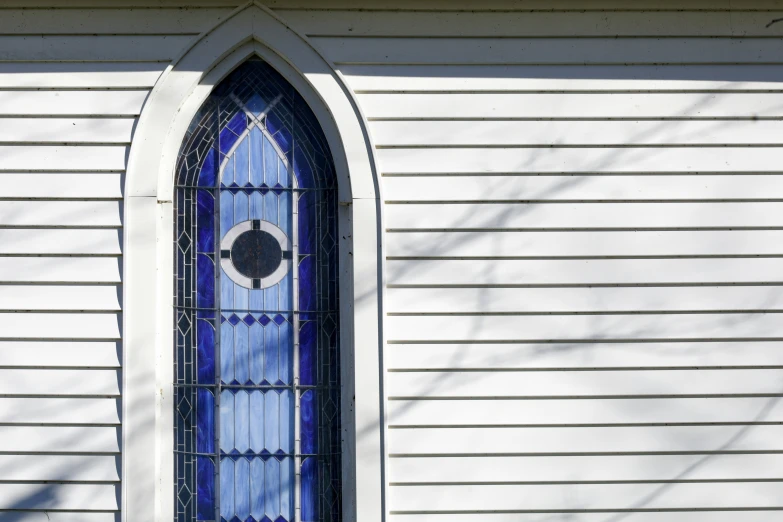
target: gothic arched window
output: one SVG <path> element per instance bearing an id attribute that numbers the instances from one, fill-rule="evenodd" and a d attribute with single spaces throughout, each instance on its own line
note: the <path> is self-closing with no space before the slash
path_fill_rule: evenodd
<path id="1" fill-rule="evenodd" d="M 175 439 L 175 521 L 284 522 L 339 521 L 341 481 L 340 395 L 336 183 L 333 163 L 324 134 L 306 102 L 280 74 L 264 61 L 251 58 L 218 85 L 193 120 L 181 148 L 175 176 Z"/>

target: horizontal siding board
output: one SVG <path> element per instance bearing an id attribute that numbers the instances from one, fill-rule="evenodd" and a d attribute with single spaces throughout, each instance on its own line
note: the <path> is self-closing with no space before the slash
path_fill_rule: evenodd
<path id="1" fill-rule="evenodd" d="M 386 294 L 386 313 L 413 315 L 418 313 L 435 314 L 448 314 L 535 313 L 539 312 L 568 313 L 593 313 L 627 311 L 757 310 L 783 310 L 783 289 L 776 286 L 748 286 L 744 287 L 676 287 L 670 288 L 652 287 L 634 288 L 610 287 L 586 288 L 388 288 Z M 0 287 L 0 300 L 4 291 Z"/>
<path id="2" fill-rule="evenodd" d="M 697 423 L 755 423 L 762 422 L 783 423 L 783 402 L 778 397 L 766 398 L 721 398 L 682 399 L 660 398 L 609 399 L 501 400 L 388 400 L 388 423 L 390 427 L 437 426 L 462 426 L 471 425 L 490 426 L 515 425 L 530 426 L 607 425 Z M 391 393 L 398 392 L 392 387 Z"/>
<path id="3" fill-rule="evenodd" d="M 471 511 L 516 510 L 526 511 L 539 510 L 563 511 L 572 510 L 616 510 L 619 503 L 625 509 L 633 509 L 640 504 L 651 510 L 664 509 L 715 508 L 731 509 L 740 508 L 780 507 L 780 500 L 783 496 L 783 482 L 716 484 L 682 484 L 663 488 L 657 484 L 607 485 L 570 485 L 465 487 L 455 486 L 423 486 L 406 488 L 402 491 L 393 491 L 390 495 L 390 511 Z"/>
<path id="4" fill-rule="evenodd" d="M 0 310 L 53 310 L 76 311 L 92 310 L 113 311 L 119 311 L 121 307 L 120 302 L 120 289 L 118 285 L 91 286 L 68 285 L 54 286 L 2 285 L 0 289 Z"/>
<path id="5" fill-rule="evenodd" d="M 0 369 L 0 396 L 57 396 L 61 395 L 76 396 L 120 396 L 120 374 L 114 369 Z"/>
<path id="6" fill-rule="evenodd" d="M 648 284 L 676 284 L 725 282 L 750 283 L 781 282 L 783 259 L 776 258 L 736 259 L 711 258 L 707 259 L 635 259 L 539 260 L 396 260 L 387 262 L 389 284 L 424 285 L 533 285 Z"/>
<path id="7" fill-rule="evenodd" d="M 119 510 L 119 486 L 110 484 L 0 484 L 0 510 L 63 510 L 106 511 Z"/>
<path id="8" fill-rule="evenodd" d="M 496 12 L 431 12 L 409 11 L 383 12 L 364 11 L 294 10 L 279 9 L 275 11 L 300 31 L 309 35 L 357 36 L 484 37 L 556 37 L 647 36 L 653 37 L 690 36 L 782 36 L 783 29 L 775 25 L 767 26 L 770 21 L 783 16 L 782 12 L 730 12 L 724 11 L 702 12 Z"/>
<path id="9" fill-rule="evenodd" d="M 783 133 L 783 121 L 773 120 L 685 121 L 681 120 L 661 121 L 439 121 L 374 121 L 369 125 L 376 147 L 426 147 L 441 146 L 457 148 L 464 146 L 490 146 L 494 149 L 505 145 L 525 147 L 542 146 L 560 147 L 593 145 L 610 146 L 659 146 L 686 145 L 690 146 L 707 145 L 715 146 L 734 145 L 780 145 L 780 137 Z"/>
<path id="10" fill-rule="evenodd" d="M 122 199 L 123 181 L 123 175 L 119 173 L 81 173 L 59 172 L 57 173 L 0 173 L 0 194 L 5 198 L 36 199 L 80 199 L 84 200 L 95 199 Z"/>
<path id="11" fill-rule="evenodd" d="M 81 201 L 0 201 L 0 225 L 21 227 L 30 226 L 41 226 L 64 227 L 72 226 L 87 227 L 118 227 L 122 226 L 121 207 L 121 201 Z"/>
<path id="12" fill-rule="evenodd" d="M 677 426 L 673 427 L 600 427 L 578 428 L 506 428 L 416 429 L 392 430 L 388 438 L 388 450 L 391 455 L 472 454 L 489 454 L 518 453 L 529 454 L 576 453 L 701 452 L 722 451 L 726 452 L 783 451 L 783 426 Z"/>
<path id="13" fill-rule="evenodd" d="M 87 512 L 83 511 L 71 512 L 35 511 L 7 511 L 2 514 L 4 518 L 4 522 L 116 522 L 116 513 L 112 512 Z"/>
<path id="14" fill-rule="evenodd" d="M 461 457 L 417 458 L 405 458 L 389 459 L 389 482 L 411 484 L 430 482 L 452 483 L 471 482 L 635 481 L 708 480 L 780 479 L 783 468 L 783 455 L 728 454 L 724 455 L 712 455 L 706 459 L 701 455 L 666 455 L 531 457 L 486 457 L 470 461 L 470 475 L 465 475 L 466 461 Z"/>
<path id="15" fill-rule="evenodd" d="M 46 146 L 24 145 L 0 145 L 0 157 L 4 158 L 0 168 L 13 171 L 20 170 L 32 170 L 95 171 L 121 171 L 125 169 L 125 158 L 128 149 L 124 146 L 86 146 L 52 145 Z"/>
<path id="16" fill-rule="evenodd" d="M 49 426 L 0 426 L 1 443 L 0 452 L 7 453 L 21 452 L 26 453 L 119 453 L 118 431 L 117 427 Z"/>
<path id="17" fill-rule="evenodd" d="M 704 522 L 705 511 L 682 511 L 642 512 L 636 511 L 631 514 L 633 522 Z M 496 513 L 488 514 L 483 512 L 460 514 L 460 522 L 526 522 L 542 522 L 542 513 Z M 409 514 L 401 515 L 393 514 L 388 517 L 389 522 L 447 522 L 454 519 L 454 514 L 439 514 L 426 513 L 413 515 Z M 767 510 L 739 510 L 743 522 L 776 522 L 780 514 L 780 510 L 774 509 Z M 736 510 L 722 512 L 718 511 L 709 511 L 709 522 L 736 522 L 738 514 Z M 608 514 L 606 512 L 590 513 L 579 512 L 579 522 L 606 522 Z M 572 516 L 572 512 L 563 512 L 562 516 Z M 53 518 L 52 522 L 59 522 Z"/>
<path id="18" fill-rule="evenodd" d="M 114 115 L 129 116 L 135 116 L 139 114 L 148 92 L 143 90 L 96 91 L 86 90 L 61 91 L 49 90 L 36 90 L 22 91 L 12 90 L 10 91 L 0 91 L 0 115 L 21 115 L 48 116 L 67 115 L 110 116 Z M 3 38 L 0 37 L 0 46 Z"/>
<path id="19" fill-rule="evenodd" d="M 465 344 L 410 345 L 393 345 L 386 350 L 387 370 L 408 370 L 455 369 L 460 370 L 493 369 L 504 371 L 520 369 L 660 368 L 755 367 L 783 367 L 783 342 L 774 342 L 624 343 L 587 343 L 576 346 L 570 343 L 534 344 Z"/>
<path id="20" fill-rule="evenodd" d="M 120 343 L 98 341 L 66 342 L 51 341 L 47 342 L 25 341 L 2 341 L 0 345 L 0 367 L 10 368 L 17 367 L 79 367 L 102 368 L 120 368 Z M 45 300 L 38 301 L 45 305 Z M 29 287 L 33 290 L 37 287 Z"/>
<path id="21" fill-rule="evenodd" d="M 360 105 L 368 118 L 386 118 L 390 119 L 413 118 L 419 119 L 436 118 L 456 119 L 463 118 L 487 118 L 491 119 L 528 118 L 532 119 L 565 118 L 572 119 L 585 118 L 602 120 L 611 118 L 636 119 L 676 118 L 680 119 L 697 118 L 723 118 L 780 117 L 783 113 L 783 94 L 779 93 L 539 93 L 532 94 L 508 93 L 461 93 L 447 94 L 425 93 L 369 93 L 357 95 Z"/>
<path id="22" fill-rule="evenodd" d="M 589 152 L 582 156 L 570 153 L 574 148 L 555 152 L 529 153 L 518 150 L 505 154 L 501 151 L 493 151 L 492 157 L 476 157 L 462 151 L 453 151 L 442 154 L 427 153 L 407 155 L 386 149 L 380 156 L 384 167 L 401 172 L 450 172 L 506 172 L 510 171 L 545 172 L 574 172 L 574 175 L 466 175 L 453 178 L 422 175 L 386 177 L 382 180 L 385 198 L 389 201 L 498 201 L 502 202 L 559 201 L 680 201 L 706 200 L 781 199 L 783 195 L 783 175 L 738 174 L 616 175 L 581 175 L 583 171 L 624 172 L 631 170 L 661 171 L 661 167 L 679 171 L 715 168 L 726 171 L 746 168 L 761 171 L 772 166 L 775 149 L 764 149 L 767 153 L 756 152 L 754 165 L 738 157 L 728 164 L 719 160 L 727 157 L 715 153 L 711 166 L 686 160 L 674 165 L 672 155 L 651 153 L 649 158 L 635 157 L 636 161 L 590 158 Z"/>
<path id="23" fill-rule="evenodd" d="M 3 482 L 20 481 L 104 482 L 120 482 L 117 458 L 113 456 L 93 455 L 0 455 L 0 470 L 2 470 Z"/>
<path id="24" fill-rule="evenodd" d="M 17 144 L 33 143 L 75 143 L 84 144 L 97 143 L 128 144 L 131 140 L 131 135 L 135 120 L 131 118 L 74 118 L 70 117 L 50 118 L 39 118 L 4 118 L 0 127 L 0 142 L 9 142 Z"/>
<path id="25" fill-rule="evenodd" d="M 131 61 L 135 62 L 158 61 L 168 61 L 174 59 L 195 37 L 190 35 L 135 35 L 131 36 L 121 35 L 75 35 L 49 36 L 45 35 L 11 36 L 0 36 L 0 61 L 108 61 Z"/>
<path id="26" fill-rule="evenodd" d="M 475 256 L 486 257 L 514 256 L 519 257 L 604 256 L 680 256 L 780 255 L 783 234 L 779 231 L 713 231 L 683 232 L 679 231 L 575 232 L 502 232 L 476 231 L 450 233 L 442 232 L 388 233 L 386 237 L 387 255 L 416 257 L 439 256 L 449 256 L 470 258 Z"/>
<path id="27" fill-rule="evenodd" d="M 649 92 L 670 90 L 679 91 L 718 91 L 779 90 L 783 73 L 777 65 L 735 65 L 686 65 L 678 64 L 634 65 L 621 64 L 609 65 L 475 65 L 469 66 L 437 64 L 429 65 L 353 65 L 343 64 L 338 66 L 352 88 L 358 91 L 437 91 L 441 92 L 480 91 L 502 92 L 509 91 L 614 91 L 634 90 Z"/>
<path id="28" fill-rule="evenodd" d="M 443 205 L 437 204 L 389 205 L 384 208 L 385 224 L 388 230 L 425 230 L 439 229 L 443 231 L 472 229 L 529 230 L 546 230 L 623 229 L 656 228 L 673 229 L 725 227 L 783 227 L 783 203 L 771 202 L 714 203 L 703 202 L 699 203 L 598 203 L 534 204 L 518 203 L 489 205 L 483 204 Z"/>
<path id="29" fill-rule="evenodd" d="M 79 62 L 58 62 L 0 62 L 0 89 L 13 89 L 36 88 L 48 89 L 81 88 L 151 88 L 165 68 L 165 64 L 158 62 L 132 62 L 128 63 L 114 62 L 89 63 Z M 0 24 L 6 19 L 2 17 Z"/>
<path id="30" fill-rule="evenodd" d="M 227 16 L 231 11 L 228 7 L 224 8 L 198 8 L 194 9 L 182 8 L 138 9 L 77 9 L 55 10 L 42 8 L 34 9 L 4 9 L 0 23 L 0 34 L 92 34 L 199 34 Z"/>
<path id="31" fill-rule="evenodd" d="M 46 282 L 57 283 L 120 283 L 120 264 L 118 259 L 114 258 L 76 257 L 72 258 L 50 257 L 22 258 L 0 258 L 0 283 L 42 283 Z"/>
<path id="32" fill-rule="evenodd" d="M 0 313 L 0 336 L 9 339 L 113 339 L 120 339 L 120 315 L 115 313 L 69 314 L 59 313 Z"/>
<path id="33" fill-rule="evenodd" d="M 0 229 L 0 254 L 23 255 L 38 254 L 117 255 L 121 254 L 121 235 L 119 231 L 110 229 L 72 230 L 56 229 L 52 230 L 28 229 Z"/>
<path id="34" fill-rule="evenodd" d="M 783 370 L 777 369 L 729 370 L 684 369 L 680 370 L 589 371 L 546 371 L 506 372 L 480 371 L 467 372 L 453 371 L 395 372 L 387 373 L 386 380 L 390 393 L 408 397 L 450 397 L 473 398 L 514 397 L 578 397 L 694 395 L 781 394 L 780 386 Z M 461 418 L 468 421 L 470 417 Z"/>
<path id="35" fill-rule="evenodd" d="M 113 398 L 80 398 L 60 397 L 30 398 L 2 397 L 0 401 L 0 424 L 56 425 L 60 424 L 91 425 L 119 425 L 120 400 Z"/>
<path id="36" fill-rule="evenodd" d="M 781 63 L 782 39 L 647 38 L 439 38 L 311 37 L 311 41 L 333 62 L 352 64 L 374 64 L 378 63 L 401 64 L 620 64 L 694 64 Z"/>

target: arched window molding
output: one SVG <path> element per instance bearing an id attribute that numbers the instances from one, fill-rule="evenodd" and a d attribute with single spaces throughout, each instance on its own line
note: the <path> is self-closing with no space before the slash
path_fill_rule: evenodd
<path id="1" fill-rule="evenodd" d="M 340 324 L 343 391 L 343 501 L 345 520 L 380 520 L 384 518 L 383 398 L 381 375 L 382 343 L 382 265 L 380 197 L 372 146 L 364 119 L 339 73 L 302 37 L 259 3 L 250 2 L 198 38 L 160 77 L 142 112 L 130 152 L 126 182 L 124 286 L 123 478 L 122 499 L 123 520 L 173 520 L 173 399 L 171 391 L 173 357 L 172 328 L 173 226 L 172 203 L 174 168 L 180 145 L 192 118 L 215 86 L 240 63 L 255 55 L 272 65 L 307 101 L 323 129 L 333 155 L 338 184 L 340 252 Z"/>

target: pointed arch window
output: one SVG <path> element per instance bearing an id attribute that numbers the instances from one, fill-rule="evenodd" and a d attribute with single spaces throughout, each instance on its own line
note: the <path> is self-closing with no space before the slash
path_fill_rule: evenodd
<path id="1" fill-rule="evenodd" d="M 278 72 L 261 59 L 251 59 L 239 67 L 217 86 L 196 115 L 183 142 L 175 171 L 175 368 L 175 521 L 180 522 L 202 521 L 249 522 L 336 521 L 340 519 L 341 477 L 340 394 L 336 185 L 333 163 L 324 134 L 306 102 Z"/>

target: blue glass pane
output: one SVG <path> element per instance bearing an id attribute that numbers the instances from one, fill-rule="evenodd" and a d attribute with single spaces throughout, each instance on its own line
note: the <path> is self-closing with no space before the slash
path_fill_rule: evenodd
<path id="1" fill-rule="evenodd" d="M 199 389 L 197 392 L 197 406 L 196 411 L 197 427 L 196 448 L 199 453 L 212 453 L 215 451 L 214 444 L 215 435 L 214 428 L 214 420 L 215 404 L 214 397 L 211 391 L 204 389 Z"/>
<path id="2" fill-rule="evenodd" d="M 212 187 L 216 186 L 217 182 L 218 167 L 217 160 L 217 152 L 213 149 L 209 149 L 205 156 L 203 164 L 199 174 L 198 183 L 199 186 L 207 186 Z"/>
<path id="3" fill-rule="evenodd" d="M 318 506 L 317 502 L 318 492 L 317 475 L 318 477 L 317 460 L 311 457 L 303 460 L 301 467 L 301 516 L 302 522 L 318 522 Z"/>
<path id="4" fill-rule="evenodd" d="M 315 303 L 316 297 L 316 292 L 317 288 L 315 282 L 315 258 L 310 256 L 300 258 L 299 267 L 299 278 L 300 282 L 299 287 L 299 310 L 306 311 L 311 311 L 318 310 Z"/>
<path id="5" fill-rule="evenodd" d="M 265 341 L 265 380 L 273 384 L 279 380 L 279 359 L 280 351 L 278 326 L 273 322 L 271 322 L 264 327 Z"/>
<path id="6" fill-rule="evenodd" d="M 244 458 L 240 458 L 235 463 L 235 511 L 240 520 L 244 520 L 250 516 L 250 463 Z"/>
<path id="7" fill-rule="evenodd" d="M 205 254 L 197 254 L 197 306 L 201 308 L 213 308 L 215 304 L 215 266 L 212 260 Z"/>
<path id="8" fill-rule="evenodd" d="M 221 153 L 227 154 L 236 142 L 239 136 L 243 133 L 246 128 L 247 124 L 246 116 L 240 112 L 235 115 L 229 122 L 227 126 L 222 129 L 219 135 L 220 144 L 219 148 Z"/>
<path id="9" fill-rule="evenodd" d="M 314 390 L 308 390 L 301 395 L 300 404 L 300 410 L 301 420 L 300 424 L 301 432 L 301 450 L 303 454 L 312 454 L 317 452 L 317 442 L 316 438 L 317 424 L 317 408 L 316 394 Z"/>
<path id="10" fill-rule="evenodd" d="M 245 453 L 250 449 L 249 432 L 249 394 L 244 390 L 238 390 L 235 395 L 234 402 L 234 448 L 240 453 Z"/>
<path id="11" fill-rule="evenodd" d="M 294 516 L 293 509 L 293 486 L 294 482 L 293 459 L 289 458 L 280 460 L 281 492 L 281 516 L 288 521 L 292 521 Z"/>
<path id="12" fill-rule="evenodd" d="M 265 397 L 263 392 L 256 390 L 250 393 L 249 412 L 249 438 L 251 450 L 256 453 L 261 453 L 265 448 L 264 435 Z"/>
<path id="13" fill-rule="evenodd" d="M 277 169 L 279 158 L 274 146 L 268 139 L 264 138 L 263 152 L 264 160 L 264 183 L 269 186 L 274 186 L 277 182 L 278 178 Z"/>
<path id="14" fill-rule="evenodd" d="M 234 327 L 230 322 L 226 321 L 221 324 L 220 358 L 221 372 L 221 380 L 225 383 L 231 383 L 234 379 Z"/>
<path id="15" fill-rule="evenodd" d="M 197 248 L 199 252 L 211 253 L 215 251 L 214 218 L 214 212 L 215 202 L 212 194 L 204 190 L 196 190 L 197 210 Z"/>
<path id="16" fill-rule="evenodd" d="M 316 359 L 315 354 L 317 342 L 316 333 L 316 323 L 312 321 L 301 322 L 299 339 L 300 345 L 300 381 L 302 385 L 311 386 L 316 384 Z"/>
<path id="17" fill-rule="evenodd" d="M 243 322 L 239 322 L 234 328 L 234 336 L 235 344 L 234 348 L 235 368 L 235 372 L 234 379 L 240 384 L 248 383 L 250 379 L 249 370 L 249 351 L 248 326 Z"/>
<path id="18" fill-rule="evenodd" d="M 197 382 L 200 384 L 211 384 L 215 382 L 215 334 L 214 327 L 207 320 L 199 320 L 197 323 L 198 365 L 197 372 L 198 370 Z"/>
<path id="19" fill-rule="evenodd" d="M 228 454 L 234 447 L 234 394 L 229 390 L 223 390 L 220 395 L 220 434 L 219 438 L 220 450 Z"/>
<path id="20" fill-rule="evenodd" d="M 205 457 L 197 457 L 197 472 L 198 476 L 197 483 L 197 520 L 210 521 L 215 519 L 215 472 L 214 465 L 211 458 Z"/>
<path id="21" fill-rule="evenodd" d="M 258 187 L 263 183 L 264 179 L 263 168 L 264 170 L 263 157 L 263 136 L 261 131 L 257 126 L 251 130 L 250 137 L 250 183 L 254 186 Z"/>
<path id="22" fill-rule="evenodd" d="M 245 187 L 249 181 L 249 139 L 244 139 L 237 148 L 235 154 L 235 182 L 241 187 Z"/>
<path id="23" fill-rule="evenodd" d="M 280 514 L 280 491 L 281 487 L 280 480 L 280 467 L 279 462 L 273 458 L 265 461 L 265 513 L 271 520 L 275 520 Z"/>
<path id="24" fill-rule="evenodd" d="M 250 468 L 250 480 L 251 502 L 251 514 L 256 521 L 260 521 L 264 515 L 265 505 L 265 475 L 264 462 L 261 458 L 256 458 L 251 461 Z"/>
<path id="25" fill-rule="evenodd" d="M 261 384 L 264 377 L 264 328 L 260 323 L 256 322 L 250 327 L 249 333 L 250 379 L 255 384 Z"/>
<path id="26" fill-rule="evenodd" d="M 266 449 L 271 453 L 273 453 L 280 449 L 279 425 L 280 415 L 280 398 L 278 392 L 274 391 L 270 391 L 265 393 L 265 414 L 264 418 L 265 432 L 264 436 Z"/>
<path id="27" fill-rule="evenodd" d="M 279 395 L 280 407 L 280 412 L 279 417 L 280 421 L 280 448 L 282 452 L 288 454 L 293 453 L 294 433 L 294 398 L 291 390 L 282 390 Z"/>
<path id="28" fill-rule="evenodd" d="M 220 468 L 220 515 L 227 520 L 231 519 L 235 513 L 234 476 L 234 461 L 230 458 L 222 458 Z"/>

